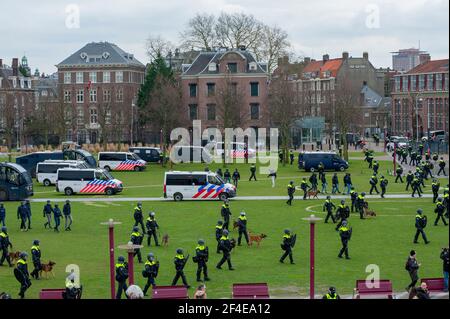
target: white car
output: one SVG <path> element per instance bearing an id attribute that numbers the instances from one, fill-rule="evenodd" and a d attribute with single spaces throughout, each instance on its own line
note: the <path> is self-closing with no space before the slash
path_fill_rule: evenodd
<path id="1" fill-rule="evenodd" d="M 37 182 L 43 184 L 44 186 L 48 186 L 56 184 L 57 176 L 57 170 L 61 168 L 66 168 L 70 167 L 75 168 L 87 168 L 87 167 L 84 161 L 70 161 L 72 160 L 67 161 L 61 160 L 62 161 L 56 160 L 46 160 L 46 161 L 38 163 L 36 169 L 36 178 Z"/>
<path id="2" fill-rule="evenodd" d="M 397 145 L 397 147 L 403 148 L 408 147 L 409 143 L 409 142 L 408 138 L 401 136 L 392 136 L 386 146 L 388 149 L 393 150 L 396 143 Z"/>
<path id="3" fill-rule="evenodd" d="M 98 155 L 98 166 L 105 169 L 108 171 L 116 170 L 114 171 L 141 171 L 145 169 L 146 162 L 137 155 L 133 153 L 129 152 L 100 152 Z"/>
<path id="4" fill-rule="evenodd" d="M 210 199 L 218 199 L 223 201 L 228 198 L 236 197 L 236 188 L 234 185 L 224 182 L 222 178 L 215 173 L 202 171 L 192 172 L 172 171 L 165 173 L 164 182 L 164 198 L 172 198 L 176 201 L 180 201 L 184 199 L 195 199 L 199 200 Z"/>

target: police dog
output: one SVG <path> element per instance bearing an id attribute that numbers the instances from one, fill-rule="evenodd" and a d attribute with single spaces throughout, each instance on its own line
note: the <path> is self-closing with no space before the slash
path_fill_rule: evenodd
<path id="1" fill-rule="evenodd" d="M 238 222 L 237 221 L 233 221 L 233 231 L 237 229 L 239 226 Z"/>
<path id="2" fill-rule="evenodd" d="M 249 245 L 252 245 L 254 241 L 255 242 L 257 243 L 257 247 L 259 247 L 262 240 L 268 236 L 265 234 L 253 234 L 249 233 Z"/>
<path id="3" fill-rule="evenodd" d="M 56 264 L 55 262 L 51 261 L 50 261 L 46 264 L 42 264 L 39 273 L 40 277 L 42 277 L 42 273 L 45 273 L 45 276 L 48 280 L 48 275 L 51 274 L 54 278 L 55 276 L 53 272 L 53 269 Z"/>
<path id="4" fill-rule="evenodd" d="M 164 234 L 162 238 L 162 240 L 161 244 L 163 247 L 167 247 L 169 243 L 169 236 L 168 234 Z"/>
<path id="5" fill-rule="evenodd" d="M 20 257 L 20 252 L 18 251 L 14 252 L 9 252 L 8 256 L 9 256 L 11 263 L 14 264 Z"/>
<path id="6" fill-rule="evenodd" d="M 311 199 L 311 197 L 318 199 L 319 199 L 318 196 L 318 194 L 321 192 L 318 190 L 311 190 L 313 189 L 309 190 L 308 191 L 307 193 L 308 199 Z"/>

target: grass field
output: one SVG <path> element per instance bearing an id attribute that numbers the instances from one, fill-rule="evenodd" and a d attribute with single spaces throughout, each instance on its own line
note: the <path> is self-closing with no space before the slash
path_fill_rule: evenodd
<path id="1" fill-rule="evenodd" d="M 237 271 L 217 270 L 215 266 L 222 256 L 216 254 L 215 225 L 220 216 L 220 201 L 188 202 L 143 202 L 144 212 L 155 210 L 162 234 L 170 234 L 170 243 L 168 248 L 155 247 L 143 249 L 143 257 L 150 251 L 154 252 L 161 264 L 157 285 L 170 285 L 174 274 L 173 257 L 178 246 L 193 256 L 197 240 L 202 237 L 210 248 L 209 274 L 212 280 L 207 286 L 209 298 L 230 298 L 232 282 L 268 282 L 272 297 L 307 297 L 309 287 L 309 225 L 301 219 L 313 213 L 321 217 L 326 217 L 322 211 L 323 200 L 295 201 L 292 208 L 280 201 L 236 201 L 231 203 L 233 218 L 237 218 L 240 211 L 246 210 L 251 231 L 269 235 L 259 247 L 237 247 L 232 254 L 232 262 Z M 366 265 L 375 264 L 380 267 L 380 277 L 393 280 L 394 289 L 401 292 L 408 283 L 409 277 L 403 266 L 410 250 L 416 248 L 418 260 L 423 264 L 419 273 L 421 277 L 431 277 L 442 276 L 442 264 L 439 256 L 441 247 L 448 246 L 449 238 L 448 228 L 441 225 L 435 228 L 432 224 L 436 215 L 432 211 L 434 206 L 430 199 L 369 200 L 370 205 L 378 214 L 376 219 L 360 220 L 355 214 L 349 219 L 354 231 L 349 247 L 352 260 L 343 260 L 336 258 L 340 248 L 339 236 L 332 225 L 319 222 L 316 231 L 316 289 L 318 293 L 325 292 L 329 285 L 336 286 L 340 294 L 351 294 L 356 280 L 366 278 Z M 133 223 L 132 213 L 135 202 L 86 202 L 73 203 L 74 231 L 57 233 L 43 229 L 42 203 L 32 203 L 33 219 L 33 229 L 28 232 L 20 232 L 16 213 L 17 203 L 6 203 L 9 232 L 15 250 L 29 250 L 33 239 L 40 239 L 44 262 L 50 260 L 57 262 L 55 278 L 35 281 L 27 293 L 27 298 L 37 298 L 41 288 L 59 288 L 64 286 L 65 266 L 72 263 L 80 266 L 85 298 L 109 298 L 109 264 L 107 228 L 99 224 L 111 218 L 123 222 L 115 228 L 116 246 L 129 240 Z M 310 175 L 293 166 L 279 167 L 277 187 L 272 189 L 267 176 L 258 176 L 258 183 L 245 181 L 249 174 L 248 165 L 229 165 L 230 170 L 239 167 L 243 180 L 238 189 L 238 195 L 286 195 L 286 184 L 292 179 L 299 185 L 299 178 Z M 152 165 L 143 173 L 128 172 L 112 174 L 124 182 L 126 188 L 123 193 L 114 197 L 162 197 L 162 183 L 163 171 L 160 166 Z M 278 260 L 282 253 L 280 244 L 284 228 L 289 228 L 299 235 L 294 251 L 296 265 L 280 264 Z M 430 219 L 427 232 L 431 245 L 413 244 L 415 210 L 422 207 Z M 352 177 L 358 191 L 369 190 L 368 178 L 371 172 L 363 161 L 350 161 Z M 19 286 L 12 274 L 12 269 L 0 266 L 0 291 L 8 291 L 16 297 Z M 37 186 L 35 190 L 37 198 L 66 198 L 49 188 Z M 196 265 L 190 260 L 185 268 L 189 284 L 195 286 Z M 141 275 L 142 265 L 135 263 L 135 282 L 143 287 L 144 279 Z M 404 193 L 404 185 L 395 185 L 391 176 L 388 193 Z M 183 164 L 173 168 L 183 170 L 203 170 L 204 166 Z M 386 171 L 390 162 L 382 162 L 380 171 Z M 231 233 L 231 237 L 238 239 L 236 231 Z M 330 185 L 332 174 L 327 173 Z M 218 165 L 211 165 L 210 169 L 215 170 Z M 116 257 L 124 253 L 116 250 Z"/>

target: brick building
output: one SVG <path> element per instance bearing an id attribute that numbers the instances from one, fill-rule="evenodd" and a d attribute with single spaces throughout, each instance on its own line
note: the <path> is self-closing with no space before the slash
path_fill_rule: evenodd
<path id="1" fill-rule="evenodd" d="M 75 141 L 79 143 L 97 143 L 104 140 L 110 142 L 131 141 L 131 130 L 135 138 L 137 124 L 135 99 L 145 76 L 145 66 L 131 54 L 126 52 L 114 44 L 106 42 L 93 43 L 88 44 L 58 64 L 58 87 L 59 95 L 64 105 L 66 116 L 67 134 L 66 139 Z"/>
<path id="2" fill-rule="evenodd" d="M 428 61 L 415 67 L 407 73 L 395 76 L 395 83 L 392 95 L 393 104 L 392 117 L 392 133 L 413 137 L 417 137 L 417 131 L 420 137 L 424 136 L 428 131 L 441 130 L 448 132 L 449 128 L 448 118 L 449 114 L 449 59 L 439 60 Z"/>
<path id="3" fill-rule="evenodd" d="M 256 61 L 251 53 L 243 47 L 239 49 L 221 49 L 214 51 L 200 53 L 191 65 L 184 65 L 184 71 L 181 76 L 183 103 L 185 107 L 186 122 L 190 122 L 191 127 L 193 120 L 202 120 L 202 129 L 213 127 L 223 129 L 223 116 L 220 104 L 220 95 L 227 83 L 231 84 L 233 91 L 240 95 L 240 121 L 243 129 L 250 127 L 256 128 L 263 127 L 268 128 L 267 99 L 269 78 L 266 65 Z"/>

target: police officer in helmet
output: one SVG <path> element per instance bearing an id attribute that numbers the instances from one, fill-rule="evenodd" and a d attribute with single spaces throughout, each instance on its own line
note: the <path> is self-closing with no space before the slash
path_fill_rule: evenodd
<path id="1" fill-rule="evenodd" d="M 330 287 L 327 293 L 327 294 L 324 295 L 322 299 L 340 299 L 340 297 L 336 292 L 336 288 L 334 287 Z"/>

